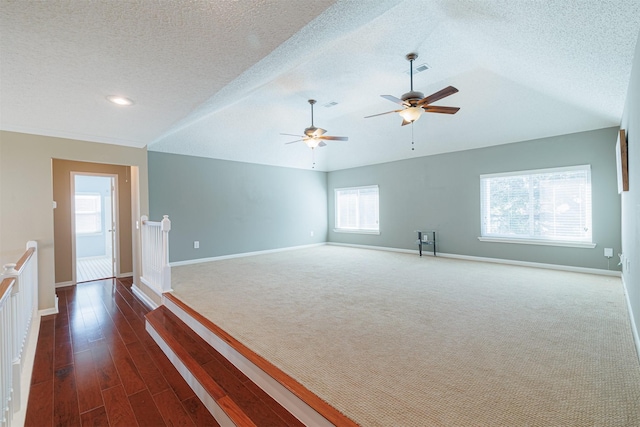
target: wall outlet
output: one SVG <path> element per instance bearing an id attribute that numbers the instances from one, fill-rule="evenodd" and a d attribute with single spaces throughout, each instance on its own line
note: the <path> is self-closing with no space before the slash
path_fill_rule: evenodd
<path id="1" fill-rule="evenodd" d="M 311 231 L 310 234 L 311 237 L 314 237 L 314 231 Z"/>
<path id="2" fill-rule="evenodd" d="M 199 241 L 194 241 L 194 249 L 199 249 Z"/>
<path id="3" fill-rule="evenodd" d="M 608 258 L 614 257 L 613 256 L 613 248 L 604 248 L 604 256 Z"/>

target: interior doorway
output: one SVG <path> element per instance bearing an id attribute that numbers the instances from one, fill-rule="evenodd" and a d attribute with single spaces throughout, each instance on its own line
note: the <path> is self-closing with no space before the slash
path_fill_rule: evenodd
<path id="1" fill-rule="evenodd" d="M 78 283 L 107 278 L 116 277 L 118 273 L 118 219 L 117 174 L 103 174 L 72 172 L 71 180 L 72 190 L 71 206 L 72 218 L 72 249 L 74 264 L 74 282 Z"/>

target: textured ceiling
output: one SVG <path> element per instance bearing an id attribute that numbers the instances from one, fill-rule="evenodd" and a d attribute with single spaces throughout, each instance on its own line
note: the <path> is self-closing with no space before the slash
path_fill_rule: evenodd
<path id="1" fill-rule="evenodd" d="M 293 139 L 280 133 L 300 134 L 310 123 L 309 97 L 316 99 L 314 125 L 327 129 L 329 135 L 349 136 L 349 142 L 331 142 L 315 151 L 316 170 L 333 170 L 424 155 L 474 148 L 619 125 L 640 25 L 640 3 L 636 0 L 520 0 L 430 0 L 296 0 L 267 0 L 158 2 L 149 0 L 100 2 L 72 1 L 0 1 L 0 125 L 2 129 L 142 147 L 152 150 L 299 168 L 312 168 L 312 151 L 302 143 L 284 145 Z M 399 97 L 409 90 L 408 63 L 403 56 L 418 51 L 417 65 L 427 63 L 430 69 L 414 76 L 414 88 L 428 95 L 451 84 L 461 91 L 435 104 L 462 107 L 456 115 L 426 114 L 412 126 L 400 127 L 401 118 L 394 114 L 364 120 L 369 115 L 396 109 L 396 105 L 378 96 L 385 93 Z M 136 100 L 132 107 L 117 107 L 104 99 L 114 93 Z"/>

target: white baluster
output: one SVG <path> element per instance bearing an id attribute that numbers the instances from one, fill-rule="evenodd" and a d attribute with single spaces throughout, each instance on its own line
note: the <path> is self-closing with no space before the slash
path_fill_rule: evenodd
<path id="1" fill-rule="evenodd" d="M 171 222 L 166 214 L 160 222 L 148 221 L 143 215 L 141 233 L 142 261 L 141 278 L 144 283 L 160 294 L 171 289 L 170 280 L 170 269 L 168 261 L 169 257 L 168 234 L 171 228 Z"/>

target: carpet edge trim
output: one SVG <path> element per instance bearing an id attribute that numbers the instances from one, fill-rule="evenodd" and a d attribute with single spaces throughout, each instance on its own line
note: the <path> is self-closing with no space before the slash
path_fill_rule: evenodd
<path id="1" fill-rule="evenodd" d="M 564 265 L 543 263 L 495 258 L 472 256 L 437 252 L 437 256 L 444 258 L 460 259 L 464 260 L 484 262 L 539 268 L 574 272 L 610 276 L 621 277 L 621 272 L 614 270 L 607 270 L 584 267 L 568 266 Z M 395 252 L 413 254 L 418 254 L 418 249 L 414 250 L 377 246 L 353 244 L 331 242 L 327 242 L 327 245 L 350 247 Z M 423 252 L 423 256 L 434 256 Z"/>
<path id="2" fill-rule="evenodd" d="M 174 267 L 190 265 L 215 261 L 220 261 L 230 259 L 254 256 L 287 251 L 310 248 L 327 245 L 326 241 L 321 243 L 286 247 L 282 248 L 271 249 L 260 251 L 247 252 L 203 258 L 199 258 L 195 259 L 172 262 L 169 263 L 170 267 Z"/>

